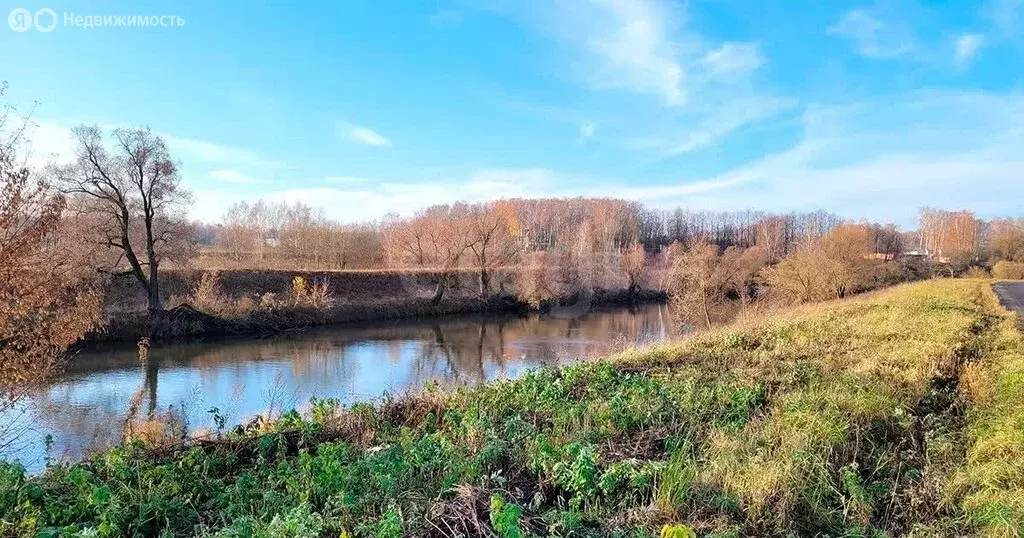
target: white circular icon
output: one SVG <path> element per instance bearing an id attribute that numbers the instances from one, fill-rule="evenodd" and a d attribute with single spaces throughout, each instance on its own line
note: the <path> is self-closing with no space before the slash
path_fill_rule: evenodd
<path id="1" fill-rule="evenodd" d="M 24 32 L 30 29 L 33 24 L 33 15 L 27 8 L 15 8 L 9 13 L 8 22 L 11 29 L 16 32 Z M 54 13 L 54 20 L 56 19 L 56 15 Z"/>
<path id="2" fill-rule="evenodd" d="M 36 12 L 33 18 L 34 24 L 37 30 L 44 33 L 53 31 L 57 25 L 57 14 L 53 9 L 47 8 L 42 8 Z"/>

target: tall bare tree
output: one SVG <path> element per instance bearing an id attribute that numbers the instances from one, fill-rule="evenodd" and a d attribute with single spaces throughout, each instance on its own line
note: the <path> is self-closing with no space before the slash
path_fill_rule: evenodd
<path id="1" fill-rule="evenodd" d="M 490 284 L 492 273 L 498 269 L 513 262 L 523 249 L 523 243 L 518 236 L 519 220 L 515 207 L 507 203 L 496 202 L 489 204 L 476 205 L 470 208 L 468 218 L 469 248 L 472 255 L 472 260 L 478 272 L 479 292 L 481 298 L 487 298 L 490 293 Z"/>
<path id="2" fill-rule="evenodd" d="M 111 151 L 105 146 L 102 134 L 97 127 L 80 126 L 72 130 L 76 145 L 74 162 L 52 168 L 56 183 L 64 193 L 81 197 L 84 209 L 99 217 L 98 228 L 102 244 L 118 252 L 127 263 L 130 271 L 146 292 L 150 317 L 159 317 L 164 309 L 160 291 L 160 264 L 187 235 L 187 225 L 178 213 L 190 198 L 190 193 L 181 187 L 178 167 L 172 159 L 163 139 L 147 128 L 117 129 L 112 132 L 113 143 Z"/>

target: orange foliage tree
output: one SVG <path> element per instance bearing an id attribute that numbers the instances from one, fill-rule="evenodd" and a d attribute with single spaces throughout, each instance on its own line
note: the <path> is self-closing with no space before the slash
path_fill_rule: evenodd
<path id="1" fill-rule="evenodd" d="M 9 113 L 0 116 L 0 410 L 12 404 L 33 384 L 45 380 L 58 369 L 65 349 L 77 340 L 98 321 L 99 297 L 83 268 L 83 248 L 62 239 L 62 215 L 67 201 L 45 182 L 34 178 L 30 169 L 17 157 L 27 120 L 13 129 L 9 128 Z M 4 442 L 5 432 L 0 430 L 0 445 Z"/>

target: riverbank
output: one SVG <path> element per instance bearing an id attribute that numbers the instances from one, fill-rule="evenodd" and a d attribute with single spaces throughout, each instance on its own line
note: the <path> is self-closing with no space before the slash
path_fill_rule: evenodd
<path id="1" fill-rule="evenodd" d="M 0 534 L 28 536 L 47 529 L 97 529 L 98 535 L 335 536 L 443 536 L 466 535 L 655 536 L 667 528 L 715 536 L 864 535 L 1015 535 L 1024 520 L 1024 476 L 1021 472 L 1024 347 L 1014 316 L 1000 308 L 986 281 L 944 280 L 907 285 L 851 299 L 811 306 L 703 334 L 671 344 L 628 352 L 601 362 L 533 372 L 524 377 L 445 394 L 438 391 L 343 409 L 329 401 L 314 402 L 305 416 L 289 412 L 273 423 L 258 422 L 181 447 L 147 450 L 135 445 L 116 448 L 82 464 L 51 468 L 41 477 L 26 477 L 17 466 L 0 465 Z"/>
<path id="2" fill-rule="evenodd" d="M 116 342 L 135 342 L 144 336 L 164 340 L 236 337 L 267 337 L 315 326 L 406 319 L 429 319 L 462 314 L 543 312 L 560 309 L 582 312 L 591 307 L 667 301 L 667 293 L 657 290 L 597 289 L 588 295 L 550 299 L 533 305 L 504 292 L 480 299 L 474 290 L 476 273 L 462 270 L 454 276 L 449 290 L 439 302 L 430 298 L 438 275 L 431 271 L 367 271 L 321 272 L 255 271 L 243 270 L 212 272 L 197 270 L 167 271 L 165 279 L 170 309 L 162 323 L 154 329 L 148 314 L 144 309 L 145 297 L 129 278 L 120 277 L 110 284 L 107 290 L 103 326 L 85 336 L 85 343 Z M 309 285 L 325 285 L 331 297 L 316 302 L 288 300 L 296 276 Z M 211 275 L 216 281 L 215 299 L 196 302 L 196 291 L 201 286 L 203 275 Z M 498 273 L 494 282 L 509 280 L 508 274 Z M 214 309 L 204 303 L 215 303 Z"/>

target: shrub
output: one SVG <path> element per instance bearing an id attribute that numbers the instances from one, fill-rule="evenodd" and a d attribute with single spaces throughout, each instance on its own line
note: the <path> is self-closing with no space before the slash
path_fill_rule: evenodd
<path id="1" fill-rule="evenodd" d="M 964 274 L 964 278 L 986 279 L 990 277 L 989 271 L 982 267 L 976 266 L 970 266 Z"/>
<path id="2" fill-rule="evenodd" d="M 993 265 L 993 277 L 999 279 L 1008 279 L 1017 280 L 1024 279 L 1024 262 L 1014 262 L 1012 261 L 1002 260 Z"/>

